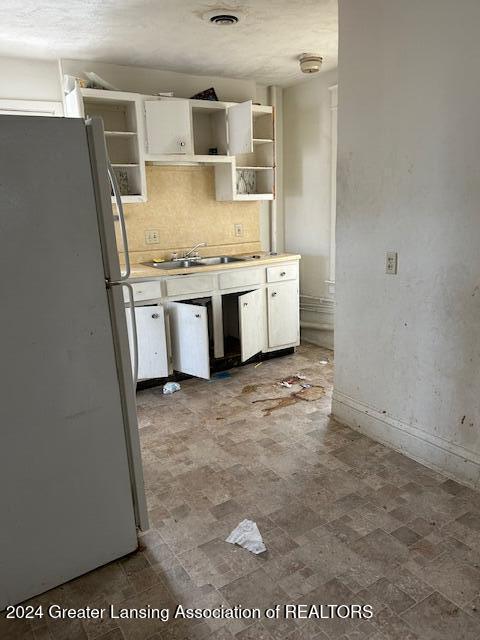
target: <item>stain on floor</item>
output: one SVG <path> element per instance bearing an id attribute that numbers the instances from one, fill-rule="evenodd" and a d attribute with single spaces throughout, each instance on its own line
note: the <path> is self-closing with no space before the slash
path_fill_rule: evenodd
<path id="1" fill-rule="evenodd" d="M 318 400 L 325 394 L 325 388 L 320 385 L 316 385 L 301 382 L 304 386 L 300 386 L 300 390 L 291 392 L 290 394 L 274 398 L 265 398 L 252 400 L 252 404 L 265 402 L 274 403 L 270 406 L 262 409 L 265 417 L 268 417 L 275 411 L 294 405 L 301 400 L 310 402 Z M 296 383 L 291 379 L 290 380 L 288 389 Z"/>
<path id="2" fill-rule="evenodd" d="M 0 617 L 0 638 L 27 640 L 395 640 L 479 640 L 480 632 L 480 495 L 340 424 L 330 417 L 333 353 L 318 347 L 303 344 L 296 354 L 231 370 L 231 377 L 215 381 L 185 380 L 180 392 L 164 397 L 160 387 L 139 392 L 137 397 L 146 488 L 152 529 L 141 536 L 141 550 L 33 599 L 32 604 L 58 603 L 65 607 L 116 605 L 126 607 L 175 607 L 177 603 L 202 608 L 237 605 L 262 607 L 277 604 L 370 603 L 375 611 L 372 620 L 179 620 L 163 623 L 158 620 L 62 620 L 6 621 Z M 288 398 L 302 387 L 287 389 L 277 383 L 297 372 L 326 391 L 317 398 L 280 407 L 267 417 L 261 400 Z M 245 517 L 257 522 L 268 551 L 258 557 L 223 540 Z"/>

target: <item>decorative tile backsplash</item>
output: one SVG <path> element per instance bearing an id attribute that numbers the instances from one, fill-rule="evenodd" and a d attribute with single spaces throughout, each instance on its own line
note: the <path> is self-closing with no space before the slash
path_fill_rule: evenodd
<path id="1" fill-rule="evenodd" d="M 202 255 L 213 255 L 224 252 L 233 253 L 260 251 L 259 202 L 220 202 L 215 200 L 214 168 L 210 167 L 194 166 L 160 166 L 148 165 L 146 169 L 147 177 L 148 202 L 124 205 L 131 260 L 136 263 L 156 257 L 167 257 L 174 251 L 187 249 L 200 242 L 207 242 L 208 246 L 200 250 Z M 155 244 L 146 244 L 146 231 L 157 230 L 159 242 Z M 243 237 L 235 237 L 234 226 L 237 222 L 243 224 Z"/>
<path id="2" fill-rule="evenodd" d="M 252 194 L 256 192 L 256 171 L 249 169 L 238 169 L 236 172 L 236 188 L 238 194 Z"/>

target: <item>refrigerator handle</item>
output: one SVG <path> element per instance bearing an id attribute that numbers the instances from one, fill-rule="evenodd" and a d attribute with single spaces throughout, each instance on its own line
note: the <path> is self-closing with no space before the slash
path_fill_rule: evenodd
<path id="1" fill-rule="evenodd" d="M 132 285 L 124 281 L 117 283 L 128 290 L 129 300 L 129 306 L 131 322 L 132 331 L 133 353 L 133 379 L 134 387 L 136 386 L 138 379 L 138 366 L 139 362 L 138 353 L 138 336 L 135 312 L 134 299 L 134 294 Z"/>
<path id="2" fill-rule="evenodd" d="M 130 277 L 131 273 L 128 242 L 126 230 L 125 220 L 119 185 L 110 160 L 107 157 L 107 163 L 108 173 L 115 199 L 115 202 L 118 213 L 118 219 L 119 221 L 123 248 L 125 257 L 125 271 L 120 276 L 119 281 L 125 281 Z"/>
<path id="3" fill-rule="evenodd" d="M 113 328 L 113 334 L 117 363 L 118 378 L 120 385 L 122 406 L 132 491 L 136 523 L 140 530 L 145 531 L 149 528 L 148 513 L 145 494 L 143 472 L 137 418 L 135 388 L 138 372 L 138 360 L 137 329 L 132 286 L 128 283 L 115 281 L 117 282 L 107 282 L 107 289 Z M 131 341 L 128 336 L 124 295 L 124 287 L 128 288 L 130 312 L 132 319 L 132 331 L 133 343 L 130 348 Z"/>

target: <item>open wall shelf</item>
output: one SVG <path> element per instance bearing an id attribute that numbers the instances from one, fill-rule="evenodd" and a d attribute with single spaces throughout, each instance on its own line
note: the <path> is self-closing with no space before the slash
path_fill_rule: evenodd
<path id="1" fill-rule="evenodd" d="M 273 107 L 256 105 L 249 101 L 239 103 L 215 102 L 158 96 L 150 96 L 124 92 L 81 88 L 77 83 L 74 89 L 65 96 L 65 112 L 68 117 L 101 117 L 104 123 L 106 148 L 119 182 L 122 199 L 126 202 L 138 202 L 147 200 L 145 162 L 164 165 L 191 164 L 213 165 L 215 169 L 215 183 L 216 199 L 226 201 L 275 199 L 275 128 Z"/>

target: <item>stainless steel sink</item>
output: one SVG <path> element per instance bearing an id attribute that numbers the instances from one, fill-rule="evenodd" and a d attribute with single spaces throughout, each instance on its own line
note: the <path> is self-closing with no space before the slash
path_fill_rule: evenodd
<path id="1" fill-rule="evenodd" d="M 158 262 L 151 261 L 142 263 L 147 266 L 156 268 L 169 270 L 170 269 L 178 269 L 189 268 L 194 266 L 198 266 L 198 262 L 196 260 L 185 259 L 181 260 Z"/>
<path id="2" fill-rule="evenodd" d="M 160 269 L 164 269 L 168 270 L 173 269 L 182 269 L 201 266 L 217 265 L 243 261 L 245 259 L 234 256 L 216 256 L 214 257 L 198 258 L 190 259 L 189 258 L 162 262 L 157 262 L 151 261 L 143 263 L 144 265 Z"/>
<path id="3" fill-rule="evenodd" d="M 197 264 L 208 266 L 209 265 L 226 264 L 236 262 L 240 262 L 244 259 L 239 257 L 233 256 L 217 256 L 215 257 L 210 257 L 202 258 L 197 261 Z"/>

